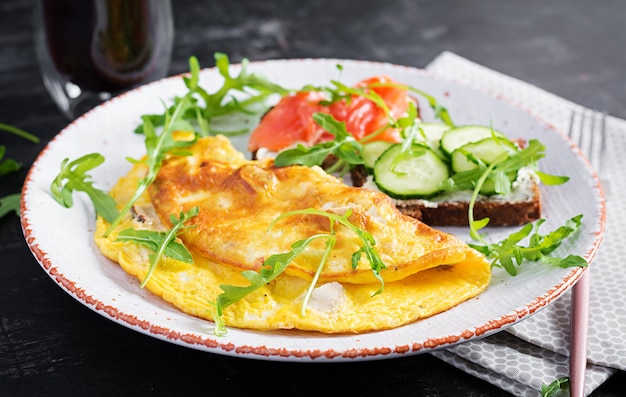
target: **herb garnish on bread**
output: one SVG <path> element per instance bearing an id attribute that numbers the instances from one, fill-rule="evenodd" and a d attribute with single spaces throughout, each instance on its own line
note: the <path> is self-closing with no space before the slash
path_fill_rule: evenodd
<path id="1" fill-rule="evenodd" d="M 410 87 L 399 84 L 386 77 L 378 77 L 358 84 L 348 89 L 336 83 L 332 95 L 318 99 L 321 91 L 298 98 L 298 94 L 287 97 L 270 110 L 257 129 L 252 132 L 250 148 L 275 155 L 275 165 L 282 166 L 297 164 L 310 166 L 319 165 L 333 173 L 350 174 L 353 185 L 381 191 L 391 197 L 399 210 L 428 224 L 440 226 L 454 226 L 467 225 L 472 193 L 479 179 L 484 176 L 485 180 L 472 206 L 476 219 L 488 217 L 491 225 L 500 226 L 525 224 L 541 218 L 541 196 L 538 183 L 556 184 L 565 182 L 568 178 L 549 176 L 538 171 L 537 163 L 545 154 L 545 148 L 537 139 L 527 142 L 510 140 L 505 134 L 490 127 L 477 125 L 455 126 L 444 108 L 431 97 L 427 97 L 429 104 L 443 123 L 428 123 L 420 121 L 417 101 L 408 95 Z M 273 146 L 281 134 L 288 134 L 278 139 L 283 146 L 274 146 L 266 150 L 262 146 L 267 131 L 273 131 Z M 363 101 L 369 101 L 373 114 L 368 117 Z M 392 95 L 387 92 L 379 93 L 381 87 L 398 90 Z M 362 107 L 352 113 L 358 100 Z M 381 113 L 386 120 L 381 128 Z M 370 123 L 374 118 L 377 122 L 373 128 Z M 284 133 L 283 125 L 290 129 Z"/>

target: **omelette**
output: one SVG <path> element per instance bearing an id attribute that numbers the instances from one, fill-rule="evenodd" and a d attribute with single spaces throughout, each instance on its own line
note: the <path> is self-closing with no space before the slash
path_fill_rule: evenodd
<path id="1" fill-rule="evenodd" d="M 117 239 L 118 232 L 128 228 L 164 231 L 172 227 L 170 216 L 198 208 L 198 214 L 187 221 L 177 238 L 193 255 L 193 264 L 163 256 L 144 287 L 186 313 L 215 322 L 214 303 L 225 285 L 244 287 L 251 284 L 245 273 L 259 273 L 272 255 L 289 252 L 295 243 L 314 236 L 333 236 L 334 246 L 328 251 L 327 238 L 317 238 L 289 263 L 280 275 L 223 309 L 222 320 L 227 326 L 260 330 L 295 329 L 328 333 L 356 333 L 393 328 L 442 312 L 478 295 L 487 287 L 490 277 L 490 265 L 485 257 L 452 235 L 432 228 L 399 212 L 385 194 L 349 186 L 320 168 L 299 166 L 276 167 L 271 160 L 248 160 L 223 136 L 201 138 L 188 149 L 188 156 L 171 155 L 166 158 L 155 181 L 134 205 L 132 210 L 107 238 L 103 235 L 109 224 L 99 216 L 94 240 L 104 255 L 117 263 L 129 274 L 143 281 L 148 272 L 152 251 L 147 247 Z M 109 194 L 122 206 L 130 199 L 140 179 L 145 176 L 148 167 L 138 162 L 113 188 Z M 366 255 L 353 255 L 363 249 L 363 232 L 372 237 L 373 247 L 385 265 L 375 270 Z M 321 212 L 345 219 L 351 227 L 336 222 Z"/>

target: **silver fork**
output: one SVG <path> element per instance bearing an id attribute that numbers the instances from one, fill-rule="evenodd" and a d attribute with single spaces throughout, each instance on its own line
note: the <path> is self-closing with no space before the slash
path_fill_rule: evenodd
<path id="1" fill-rule="evenodd" d="M 571 316 L 570 369 L 570 396 L 575 397 L 584 397 L 585 373 L 587 362 L 587 346 L 588 332 L 590 276 L 588 267 L 572 289 Z M 601 113 L 589 110 L 578 111 L 572 111 L 568 132 L 568 136 L 581 150 L 586 156 L 604 185 L 605 197 L 608 196 L 608 184 L 604 176 L 604 158 L 606 150 L 606 112 Z"/>

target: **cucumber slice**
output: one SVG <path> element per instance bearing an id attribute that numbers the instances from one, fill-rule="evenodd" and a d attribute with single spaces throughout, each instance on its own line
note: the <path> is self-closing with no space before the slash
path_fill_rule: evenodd
<path id="1" fill-rule="evenodd" d="M 394 144 L 385 151 L 377 160 L 374 167 L 374 180 L 380 190 L 392 197 L 398 199 L 429 198 L 440 192 L 440 184 L 448 178 L 450 174 L 447 164 L 428 147 L 414 143 L 408 152 L 402 153 L 402 144 Z"/>
<path id="2" fill-rule="evenodd" d="M 443 154 L 440 148 L 440 141 L 444 133 L 452 128 L 448 125 L 439 123 L 426 122 L 422 122 L 415 125 L 420 128 L 424 135 L 419 134 L 417 139 L 415 139 L 415 142 L 424 144 L 430 147 L 433 151 L 439 155 Z"/>
<path id="3" fill-rule="evenodd" d="M 467 157 L 469 153 L 483 162 L 487 165 L 491 164 L 495 160 L 504 153 L 511 153 L 518 150 L 514 143 L 505 138 L 486 138 L 480 141 L 469 143 L 455 150 L 451 156 L 451 167 L 455 173 L 472 170 L 479 167 Z M 491 195 L 496 193 L 496 187 L 493 179 L 487 179 L 480 189 L 480 193 L 486 195 Z M 511 181 L 515 179 L 517 173 L 512 173 L 506 177 Z"/>
<path id="4" fill-rule="evenodd" d="M 361 155 L 364 162 L 364 165 L 370 174 L 372 172 L 375 163 L 383 152 L 387 150 L 393 143 L 388 142 L 384 141 L 374 141 L 364 145 Z"/>
<path id="5" fill-rule="evenodd" d="M 451 167 L 454 172 L 459 172 L 468 171 L 477 168 L 477 165 L 468 158 L 468 154 L 472 155 L 483 162 L 488 165 L 492 163 L 495 159 L 505 153 L 511 153 L 516 151 L 516 147 L 512 142 L 505 138 L 499 138 L 489 137 L 476 142 L 468 143 L 453 151 L 451 155 Z"/>
<path id="6" fill-rule="evenodd" d="M 432 149 L 437 155 L 442 155 L 440 148 L 440 141 L 443 133 L 451 128 L 451 127 L 445 124 L 429 122 L 420 122 L 415 125 L 420 128 L 424 135 L 419 134 L 415 141 L 417 143 L 425 145 Z M 362 156 L 366 168 L 371 172 L 373 169 L 376 161 L 382 153 L 390 147 L 394 143 L 383 141 L 374 141 L 364 145 Z"/>
<path id="7" fill-rule="evenodd" d="M 442 134 L 440 143 L 442 151 L 450 155 L 457 149 L 471 142 L 476 142 L 489 137 L 496 136 L 506 138 L 503 133 L 489 127 L 483 126 L 472 125 L 468 126 L 464 126 L 450 129 Z"/>

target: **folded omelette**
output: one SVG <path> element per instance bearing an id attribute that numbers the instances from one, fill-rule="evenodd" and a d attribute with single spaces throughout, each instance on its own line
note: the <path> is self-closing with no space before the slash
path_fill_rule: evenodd
<path id="1" fill-rule="evenodd" d="M 320 234 L 334 234 L 336 243 L 319 270 L 326 247 L 324 239 L 317 239 L 290 263 L 282 274 L 245 297 L 224 308 L 222 319 L 227 326 L 261 330 L 294 329 L 336 333 L 354 333 L 394 328 L 444 311 L 479 294 L 486 288 L 490 278 L 490 265 L 482 255 L 452 235 L 432 228 L 399 212 L 388 197 L 381 193 L 348 186 L 319 168 L 299 166 L 275 167 L 272 160 L 252 161 L 233 148 L 227 138 L 219 136 L 200 139 L 190 147 L 188 155 L 171 155 L 165 160 L 156 180 L 112 233 L 103 238 L 109 223 L 98 217 L 95 242 L 104 255 L 116 262 L 129 274 L 143 280 L 148 271 L 152 250 L 134 243 L 117 241 L 118 232 L 128 228 L 163 231 L 172 227 L 170 216 L 198 207 L 200 213 L 188 221 L 178 238 L 193 255 L 194 263 L 186 263 L 164 256 L 144 287 L 184 312 L 208 320 L 215 320 L 213 303 L 222 291 L 221 285 L 248 286 L 251 282 L 241 274 L 245 271 L 260 271 L 269 256 L 290 251 L 295 242 Z M 274 221 L 283 214 L 304 209 L 313 209 L 346 217 L 352 225 L 371 234 L 375 242 L 374 246 L 385 265 L 377 278 L 364 254 L 354 265 L 351 257 L 363 244 L 354 230 L 330 221 L 328 217 L 312 214 L 298 214 Z M 148 169 L 139 162 L 109 192 L 121 207 L 128 201 Z M 317 283 L 303 311 L 303 300 L 313 280 Z"/>

